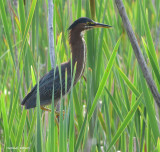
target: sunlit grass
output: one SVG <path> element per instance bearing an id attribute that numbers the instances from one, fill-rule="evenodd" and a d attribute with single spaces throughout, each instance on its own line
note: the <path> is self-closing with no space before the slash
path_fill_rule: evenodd
<path id="1" fill-rule="evenodd" d="M 54 102 L 49 107 L 53 112 L 42 112 L 39 107 L 28 111 L 21 107 L 21 101 L 24 97 L 45 73 L 47 73 L 51 68 L 48 46 L 48 18 L 48 1 L 37 0 L 27 1 L 17 0 L 17 7 L 13 4 L 9 5 L 8 1 L 0 0 L 0 65 L 0 150 L 5 151 L 16 148 L 20 150 L 25 148 L 25 151 L 93 151 L 107 151 L 108 148 L 111 151 L 159 151 L 160 147 L 159 136 L 159 109 L 156 111 L 154 99 L 148 87 L 135 57 L 130 43 L 117 10 L 116 6 L 112 0 L 104 1 L 86 1 L 66 0 L 62 1 L 54 0 L 54 12 L 53 25 L 55 49 L 56 61 L 57 65 L 70 59 L 71 55 L 68 38 L 68 33 L 67 29 L 72 22 L 79 17 L 86 16 L 91 18 L 98 22 L 102 22 L 114 27 L 111 29 L 95 29 L 86 33 L 85 37 L 87 49 L 87 62 L 84 75 L 87 81 L 82 78 L 65 98 L 61 100 L 60 109 L 59 126 L 55 123 Z M 142 2 L 130 0 L 128 1 L 123 1 L 134 31 L 150 71 L 158 89 L 160 92 L 160 79 L 159 81 L 160 69 L 159 67 L 160 59 L 159 53 L 160 45 L 156 46 L 157 34 L 160 21 L 160 1 L 156 1 L 146 0 Z"/>

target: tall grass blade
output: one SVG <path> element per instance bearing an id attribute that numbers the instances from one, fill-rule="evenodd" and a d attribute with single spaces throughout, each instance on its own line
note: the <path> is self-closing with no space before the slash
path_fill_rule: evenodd
<path id="1" fill-rule="evenodd" d="M 107 150 L 108 152 L 111 148 L 116 142 L 119 138 L 121 134 L 122 134 L 124 130 L 132 119 L 132 118 L 134 115 L 141 101 L 142 93 L 138 98 L 136 102 L 131 108 L 131 109 L 128 113 L 121 125 L 117 131 L 111 142 L 111 143 L 108 148 Z"/>
<path id="2" fill-rule="evenodd" d="M 36 117 L 36 110 L 34 110 L 34 112 L 32 116 L 33 116 L 32 119 L 32 121 L 30 125 L 29 133 L 28 134 L 26 147 L 28 147 L 31 141 L 31 139 L 35 131 Z"/>
<path id="3" fill-rule="evenodd" d="M 5 32 L 7 39 L 10 51 L 11 51 L 12 61 L 13 59 L 14 67 L 16 65 L 13 51 L 12 47 L 11 38 L 9 32 L 10 31 L 8 27 L 8 23 L 6 15 L 6 12 L 4 6 L 4 1 L 2 0 L 0 0 L 0 9 L 3 23 Z"/>
<path id="4" fill-rule="evenodd" d="M 116 44 L 112 54 L 112 56 L 111 56 L 105 71 L 103 75 L 102 79 L 99 86 L 95 97 L 93 101 L 93 103 L 88 115 L 88 118 L 89 122 L 95 109 L 99 98 L 103 90 L 105 85 L 110 72 L 114 62 L 117 52 L 120 42 L 120 39 L 119 39 Z"/>
<path id="5" fill-rule="evenodd" d="M 24 1 L 20 0 L 19 1 L 19 11 L 20 19 L 21 25 L 20 23 L 21 27 L 22 37 L 24 35 L 25 25 L 26 25 L 25 22 L 25 14 L 24 5 Z"/>
<path id="6" fill-rule="evenodd" d="M 122 78 L 126 83 L 127 85 L 136 96 L 139 96 L 140 94 L 138 90 L 136 88 L 127 77 L 120 68 L 117 67 L 119 73 Z"/>
<path id="7" fill-rule="evenodd" d="M 78 125 L 79 129 L 80 129 L 83 123 L 83 111 L 82 107 L 79 102 L 81 101 L 78 99 L 78 97 L 76 89 L 73 89 L 73 90 L 74 104 L 76 116 L 77 117 Z"/>
<path id="8" fill-rule="evenodd" d="M 41 139 L 42 137 L 41 132 L 42 134 L 41 129 L 41 118 L 40 103 L 39 88 L 39 63 L 40 63 L 38 59 L 38 72 L 37 87 L 37 98 L 36 102 L 37 110 L 37 139 L 36 148 L 38 152 L 41 152 L 42 150 L 42 140 Z"/>
<path id="9" fill-rule="evenodd" d="M 74 79 L 75 79 L 76 66 L 77 67 L 77 64 L 76 63 L 74 67 L 71 67 L 71 73 L 72 73 L 72 70 L 73 70 L 72 82 L 71 82 L 71 96 L 70 96 L 70 124 L 69 125 L 71 125 L 69 126 L 69 151 L 72 152 L 74 151 L 74 141 L 75 139 L 74 138 L 76 138 L 74 137 L 74 132 L 76 131 L 74 130 L 74 109 L 73 109 L 73 83 L 74 83 Z M 72 59 L 71 59 L 71 65 L 72 65 Z M 72 69 L 72 68 L 74 68 L 74 69 Z"/>
<path id="10" fill-rule="evenodd" d="M 23 137 L 23 130 L 25 123 L 26 118 L 27 110 L 23 109 L 21 118 L 19 124 L 18 130 L 16 138 L 16 146 L 20 146 L 22 137 Z"/>
<path id="11" fill-rule="evenodd" d="M 158 126 L 157 121 L 155 116 L 155 112 L 153 108 L 153 103 L 152 101 L 154 100 L 151 100 L 151 96 L 150 95 L 145 81 L 141 71 L 140 70 L 141 85 L 143 90 L 145 105 L 146 103 L 146 107 L 150 122 L 150 126 L 151 126 L 154 137 L 155 142 L 157 142 L 158 137 L 160 137 L 159 129 Z"/>
<path id="12" fill-rule="evenodd" d="M 82 126 L 79 134 L 77 140 L 75 147 L 75 151 L 78 151 L 80 145 L 83 137 L 84 137 L 84 132 L 86 127 L 87 121 L 87 113 L 86 113 Z"/>
<path id="13" fill-rule="evenodd" d="M 124 118 L 123 117 L 122 113 L 119 111 L 121 111 L 117 105 L 117 103 L 110 93 L 108 89 L 106 88 L 105 88 L 109 96 L 109 97 L 111 100 L 115 110 L 116 111 L 118 116 L 119 116 L 122 122 Z"/>
<path id="14" fill-rule="evenodd" d="M 140 3 L 141 10 L 143 18 L 144 26 L 146 34 L 148 44 L 149 50 L 151 53 L 153 57 L 156 64 L 157 65 L 159 65 L 158 62 L 155 49 L 153 41 L 149 27 L 149 24 L 148 24 L 144 9 L 142 3 L 142 1 L 139 1 Z"/>
<path id="15" fill-rule="evenodd" d="M 22 42 L 22 50 L 23 50 L 27 37 L 28 32 L 31 24 L 35 9 L 37 1 L 38 0 L 33 0 L 32 3 L 29 13 L 29 14 L 25 28 L 25 29 Z"/>
<path id="16" fill-rule="evenodd" d="M 16 95 L 14 100 L 13 101 L 12 108 L 10 114 L 9 125 L 11 129 L 10 128 L 9 133 L 12 129 L 12 125 L 15 124 L 13 122 L 16 112 L 16 108 L 18 103 L 17 103 L 19 95 L 20 86 L 21 82 L 21 77 L 18 83 L 18 86 Z"/>
<path id="17" fill-rule="evenodd" d="M 159 73 L 160 69 L 159 71 L 158 67 L 159 69 L 158 65 L 156 65 L 155 61 L 151 53 L 148 49 L 147 45 L 142 37 L 143 44 L 145 48 L 147 54 L 149 58 L 151 64 L 156 77 L 159 84 L 160 86 L 160 71 Z"/>
<path id="18" fill-rule="evenodd" d="M 7 116 L 5 102 L 4 94 L 1 94 L 1 105 L 2 109 L 1 107 L 2 112 L 3 124 L 4 129 L 5 141 L 5 149 L 10 147 L 10 143 L 9 136 L 10 138 L 9 133 L 9 129 Z"/>
<path id="19" fill-rule="evenodd" d="M 104 119 L 101 111 L 98 110 L 98 118 L 105 133 L 107 136 L 107 127 Z"/>

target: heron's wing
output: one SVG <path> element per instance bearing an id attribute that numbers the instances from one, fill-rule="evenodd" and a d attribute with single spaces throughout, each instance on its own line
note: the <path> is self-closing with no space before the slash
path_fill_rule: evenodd
<path id="1" fill-rule="evenodd" d="M 41 78 L 39 82 L 39 86 L 40 102 L 41 105 L 46 105 L 51 103 L 53 88 L 53 84 L 54 86 L 54 98 L 57 102 L 58 101 L 61 95 L 61 89 L 62 91 L 62 95 L 66 94 L 65 93 L 65 69 L 67 68 L 67 87 L 67 92 L 69 91 L 71 84 L 70 86 L 71 81 L 71 77 L 69 65 L 68 67 L 67 64 L 63 64 L 65 65 L 61 65 L 61 77 L 62 83 L 60 86 L 60 80 L 59 71 L 58 67 L 56 67 L 55 76 L 54 78 L 54 69 L 53 69 Z M 37 88 L 37 84 L 36 84 L 29 94 L 25 97 L 21 104 L 24 105 L 26 109 L 33 108 L 36 106 Z M 62 90 L 61 88 L 62 85 Z"/>
<path id="2" fill-rule="evenodd" d="M 54 76 L 54 69 L 53 69 L 41 78 L 39 82 L 39 87 L 40 103 L 41 105 L 45 105 L 50 103 L 52 98 L 53 84 L 53 79 L 55 83 L 56 82 L 55 84 L 54 82 L 54 86 L 57 91 L 60 90 L 59 85 L 60 87 L 59 82 L 59 72 L 56 67 L 56 71 L 57 73 L 55 75 L 56 75 L 54 80 Z M 28 95 L 24 98 L 21 104 L 26 106 L 24 107 L 27 109 L 28 109 L 36 107 L 37 90 L 37 83 L 32 89 Z M 58 72 L 58 75 L 57 74 Z"/>
<path id="3" fill-rule="evenodd" d="M 54 71 L 52 70 L 42 79 L 41 80 L 39 84 L 40 97 L 41 105 L 51 104 L 49 103 L 51 103 L 53 88 L 54 85 L 54 99 L 56 99 L 60 97 L 61 91 L 60 79 L 59 72 L 58 68 L 56 68 L 55 78 L 54 75 Z"/>

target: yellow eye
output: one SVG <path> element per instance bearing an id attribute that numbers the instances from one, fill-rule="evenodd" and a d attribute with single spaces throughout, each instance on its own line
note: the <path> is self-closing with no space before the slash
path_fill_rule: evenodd
<path id="1" fill-rule="evenodd" d="M 85 23 L 88 25 L 95 24 L 93 22 L 89 22 Z"/>

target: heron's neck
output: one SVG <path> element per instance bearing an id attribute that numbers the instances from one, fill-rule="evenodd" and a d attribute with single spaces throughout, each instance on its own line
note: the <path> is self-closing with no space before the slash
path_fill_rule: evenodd
<path id="1" fill-rule="evenodd" d="M 77 65 L 76 67 L 75 82 L 76 83 L 80 78 L 83 74 L 86 62 L 86 49 L 85 42 L 83 38 L 83 37 L 80 32 L 72 31 L 71 29 L 70 34 L 70 39 L 69 41 L 71 49 L 72 55 L 72 66 L 73 68 L 76 64 Z"/>

